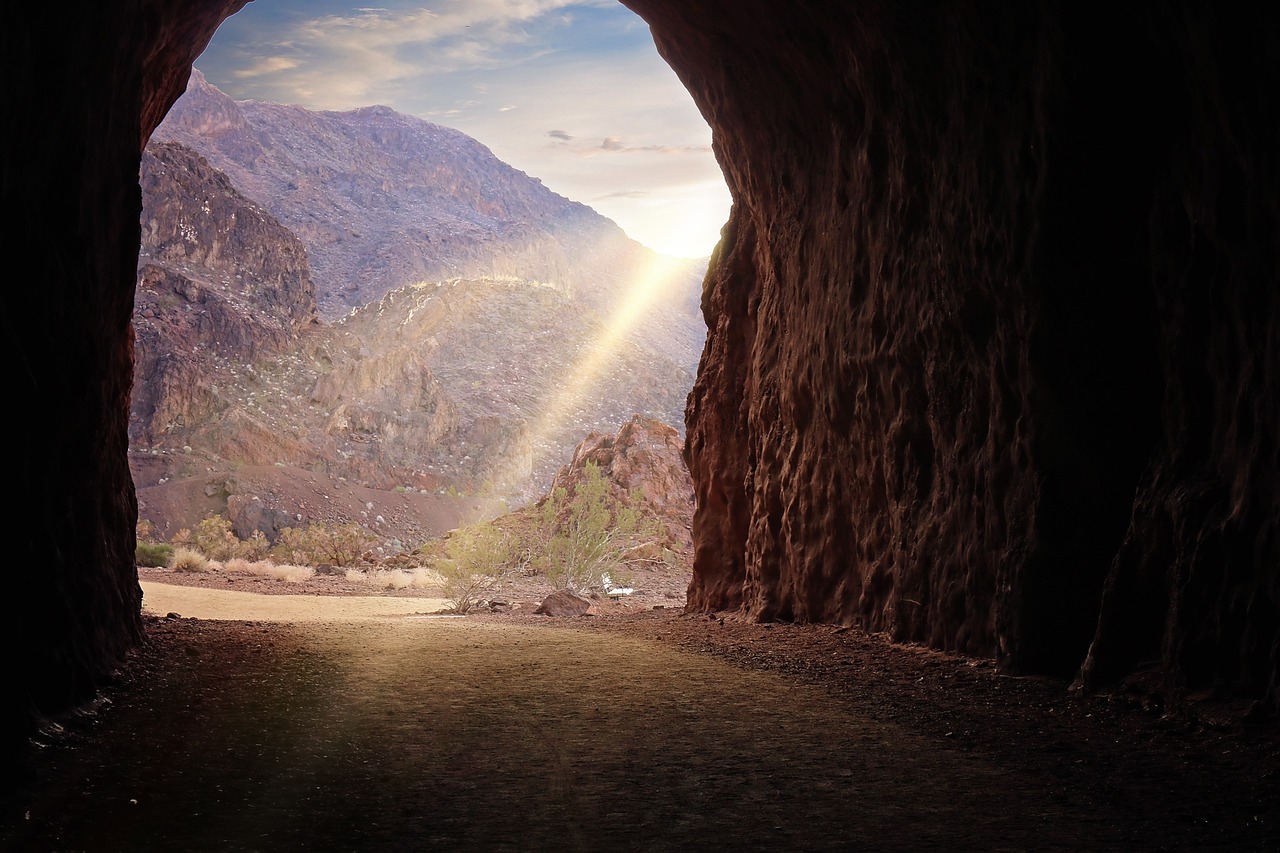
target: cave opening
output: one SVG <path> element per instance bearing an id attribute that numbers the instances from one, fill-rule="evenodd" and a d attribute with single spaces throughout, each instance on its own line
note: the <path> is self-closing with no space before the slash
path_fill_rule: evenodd
<path id="1" fill-rule="evenodd" d="M 1280 536 L 1277 246 L 1277 12 L 1214 10 L 1195 3 L 1124 4 L 1103 28 L 1091 12 L 1044 1 L 996 15 L 980 4 L 939 4 L 924 15 L 892 3 L 702 4 L 630 0 L 716 133 L 716 151 L 735 202 L 702 294 L 709 338 L 688 407 L 686 452 L 696 489 L 693 610 L 846 625 L 999 662 L 1010 671 L 1076 673 L 1083 685 L 1138 684 L 1173 701 L 1229 696 L 1273 714 L 1280 675 Z M 37 286 L 5 289 L 3 351 L 30 416 L 15 419 L 16 483 L 32 506 L 18 561 L 43 568 L 14 577 L 4 629 L 17 657 L 19 689 L 6 694 L 16 732 L 41 712 L 87 699 L 142 636 L 133 526 L 138 514 L 127 454 L 141 143 L 181 93 L 193 62 L 220 22 L 243 2 L 141 3 L 122 9 L 5 8 L 4 55 L 14 70 L 5 98 L 29 132 L 9 135 L 3 181 L 17 244 L 45 261 Z"/>
<path id="2" fill-rule="evenodd" d="M 186 90 L 154 132 L 143 156 L 142 248 L 134 313 L 136 374 L 130 424 L 130 459 L 147 547 L 204 551 L 214 566 L 300 576 L 262 563 L 291 554 L 342 569 L 360 562 L 377 582 L 427 584 L 432 573 L 368 566 L 350 529 L 338 560 L 306 553 L 304 531 L 354 523 L 381 539 L 376 553 L 411 563 L 420 540 L 507 519 L 509 528 L 531 526 L 510 514 L 581 477 L 586 462 L 603 468 L 615 510 L 639 493 L 644 531 L 661 531 L 635 562 L 673 572 L 664 603 L 682 602 L 691 556 L 688 528 L 693 499 L 680 454 L 686 402 L 706 334 L 699 303 L 707 255 L 728 208 L 705 122 L 656 52 L 644 22 L 623 6 L 556 4 L 548 10 L 306 7 L 305 14 L 285 3 L 254 3 L 224 21 L 197 61 Z M 625 562 L 615 559 L 586 589 L 607 584 L 614 598 L 634 592 Z M 609 210 L 626 230 L 551 188 L 570 189 Z M 419 67 L 434 61 L 450 69 L 434 76 Z M 647 447 L 662 448 L 650 461 L 634 462 Z M 491 152 L 522 158 L 512 168 Z"/>

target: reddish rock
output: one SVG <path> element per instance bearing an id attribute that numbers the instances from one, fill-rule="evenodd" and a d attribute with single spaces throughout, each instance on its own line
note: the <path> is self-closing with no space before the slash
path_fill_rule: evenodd
<path id="1" fill-rule="evenodd" d="M 562 488 L 571 491 L 584 475 L 586 463 L 595 463 L 611 485 L 615 496 L 625 502 L 637 501 L 645 515 L 660 519 L 667 530 L 669 548 L 684 550 L 691 544 L 690 528 L 694 505 L 692 481 L 682 456 L 683 440 L 674 428 L 657 420 L 636 414 L 616 434 L 592 433 L 577 446 L 571 461 L 558 471 L 549 490 Z"/>
<path id="2" fill-rule="evenodd" d="M 590 601 L 567 589 L 562 589 L 549 594 L 534 612 L 536 614 L 557 617 L 574 617 L 588 614 L 592 606 Z"/>

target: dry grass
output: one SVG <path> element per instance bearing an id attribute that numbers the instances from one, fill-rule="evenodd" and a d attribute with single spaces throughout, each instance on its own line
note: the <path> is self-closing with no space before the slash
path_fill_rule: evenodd
<path id="1" fill-rule="evenodd" d="M 226 562 L 225 570 L 230 573 L 255 575 L 285 582 L 298 583 L 308 580 L 314 576 L 314 569 L 306 566 L 290 565 L 278 565 L 268 560 L 252 561 L 241 558 L 235 558 Z"/>
<path id="2" fill-rule="evenodd" d="M 174 572 L 197 573 L 204 573 L 210 571 L 210 561 L 201 553 L 193 549 L 180 547 L 175 549 L 168 567 Z"/>
<path id="3" fill-rule="evenodd" d="M 352 569 L 347 571 L 346 578 L 349 582 L 360 583 L 370 583 L 386 589 L 439 589 L 442 584 L 442 578 L 436 573 L 426 568 L 420 568 L 409 571 L 400 569 L 390 570 L 374 570 L 366 572 Z"/>
<path id="4" fill-rule="evenodd" d="M 297 583 L 305 581 L 313 577 L 315 573 L 314 569 L 306 566 L 290 565 L 278 565 L 266 563 L 261 570 L 257 569 L 258 564 L 255 564 L 254 572 L 275 580 Z"/>

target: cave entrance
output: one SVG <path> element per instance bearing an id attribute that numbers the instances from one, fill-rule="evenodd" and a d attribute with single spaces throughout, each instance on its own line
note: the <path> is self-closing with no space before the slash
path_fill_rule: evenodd
<path id="1" fill-rule="evenodd" d="M 644 22 L 620 4 L 553 3 L 539 9 L 390 6 L 372 10 L 259 1 L 226 19 L 198 61 L 187 90 L 152 136 L 143 160 L 143 235 L 134 319 L 138 344 L 129 444 L 143 539 L 193 548 L 225 566 L 296 554 L 294 562 L 334 564 L 343 576 L 369 553 L 401 555 L 453 529 L 493 519 L 540 499 L 580 443 L 592 437 L 564 487 L 594 464 L 617 499 L 642 491 L 661 547 L 642 558 L 677 563 L 684 578 L 662 585 L 682 598 L 691 559 L 692 492 L 682 461 L 683 411 L 702 349 L 701 282 L 729 202 L 705 122 L 657 52 Z M 606 581 L 615 590 L 632 588 L 619 564 Z M 648 489 L 645 481 L 680 479 L 676 492 Z M 628 461 L 645 448 L 651 473 Z M 303 576 L 285 566 L 276 579 Z"/>

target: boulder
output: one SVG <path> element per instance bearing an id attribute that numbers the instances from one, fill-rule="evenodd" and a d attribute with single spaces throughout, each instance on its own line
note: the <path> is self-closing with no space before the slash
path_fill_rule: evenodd
<path id="1" fill-rule="evenodd" d="M 536 610 L 535 614 L 551 616 L 583 616 L 589 613 L 591 606 L 590 601 L 567 589 L 562 589 L 554 592 L 547 596 Z"/>

